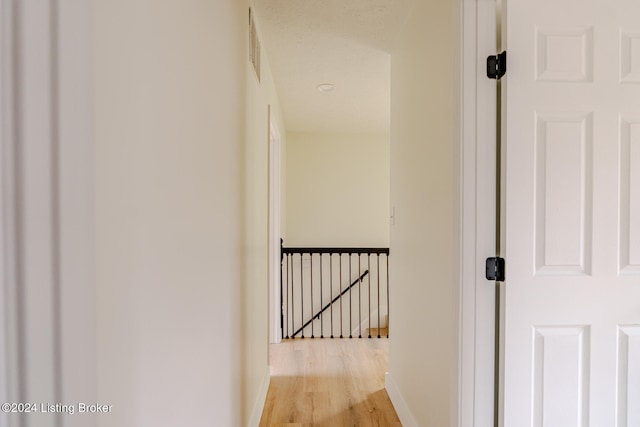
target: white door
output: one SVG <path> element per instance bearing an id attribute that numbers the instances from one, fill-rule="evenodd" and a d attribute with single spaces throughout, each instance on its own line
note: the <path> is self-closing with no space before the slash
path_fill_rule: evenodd
<path id="1" fill-rule="evenodd" d="M 503 128 L 506 164 L 503 177 L 505 186 L 504 253 L 507 263 L 504 302 L 502 425 L 506 427 L 640 426 L 640 0 L 504 0 L 505 46 L 508 52 L 508 69 L 504 81 Z"/>

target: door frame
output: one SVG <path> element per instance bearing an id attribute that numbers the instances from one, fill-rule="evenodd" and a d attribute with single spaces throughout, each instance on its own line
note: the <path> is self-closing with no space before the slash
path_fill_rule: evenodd
<path id="1" fill-rule="evenodd" d="M 16 343 L 9 340 L 16 335 L 11 333 L 15 328 L 16 313 L 12 310 L 8 310 L 14 305 L 10 303 L 14 294 L 14 287 L 9 285 L 15 282 L 14 260 L 16 255 L 14 216 L 10 207 L 14 205 L 15 172 L 13 167 L 14 131 L 13 102 L 14 98 L 15 82 L 13 70 L 14 42 L 13 4 L 6 0 L 0 0 L 0 32 L 2 41 L 0 47 L 0 232 L 0 299 L 0 307 L 2 311 L 0 318 L 0 402 L 10 402 L 10 397 L 18 394 L 17 382 L 15 376 L 11 376 L 11 372 L 17 372 L 17 366 L 9 366 L 16 364 L 9 362 L 17 360 L 15 353 Z M 0 426 L 7 426 L 9 421 L 6 413 L 0 411 Z"/>
<path id="2" fill-rule="evenodd" d="M 268 136 L 269 140 L 268 151 L 268 219 L 269 226 L 268 235 L 268 254 L 269 264 L 268 268 L 269 282 L 269 343 L 280 343 L 282 339 L 281 321 L 280 316 L 281 311 L 280 298 L 281 291 L 280 287 L 281 245 L 281 141 L 281 135 L 270 105 L 268 105 Z"/>
<path id="3" fill-rule="evenodd" d="M 460 279 L 457 300 L 458 339 L 456 344 L 458 357 L 458 369 L 455 387 L 453 424 L 462 427 L 494 427 L 495 370 L 494 366 L 495 340 L 495 285 L 484 278 L 485 258 L 496 256 L 496 164 L 497 102 L 496 81 L 488 79 L 485 73 L 486 57 L 497 53 L 497 0 L 459 0 L 458 13 L 458 73 L 458 156 L 460 203 L 459 210 L 460 220 L 459 241 Z"/>
<path id="4" fill-rule="evenodd" d="M 0 334 L 0 402 L 62 402 L 81 399 L 95 401 L 97 395 L 95 293 L 95 165 L 93 116 L 93 64 L 94 0 L 43 1 L 38 3 L 13 0 L 0 0 L 0 113 Z M 98 419 L 90 415 L 81 419 L 82 425 L 95 426 Z M 8 418 L 0 412 L 0 426 L 8 425 Z"/>

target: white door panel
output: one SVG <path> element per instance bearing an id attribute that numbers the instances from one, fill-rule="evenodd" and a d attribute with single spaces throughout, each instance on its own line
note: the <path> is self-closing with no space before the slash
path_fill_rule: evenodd
<path id="1" fill-rule="evenodd" d="M 504 224 L 507 273 L 505 292 L 502 424 L 506 427 L 640 426 L 640 3 L 636 0 L 505 0 L 506 46 L 509 59 L 508 72 L 503 81 L 503 126 L 506 164 L 504 189 L 506 206 Z"/>

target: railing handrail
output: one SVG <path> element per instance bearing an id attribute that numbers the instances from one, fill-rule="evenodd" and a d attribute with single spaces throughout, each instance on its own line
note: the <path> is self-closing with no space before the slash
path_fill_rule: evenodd
<path id="1" fill-rule="evenodd" d="M 361 254 L 365 253 L 378 254 L 389 254 L 389 248 L 377 247 L 282 247 L 282 254 L 305 254 L 303 253 L 314 254 Z"/>
<path id="2" fill-rule="evenodd" d="M 369 273 L 369 270 L 365 270 L 365 272 L 345 289 L 328 304 L 323 307 L 320 311 L 313 315 L 309 321 L 308 321 L 300 328 L 292 334 L 292 338 L 296 336 L 296 335 L 304 330 L 304 328 L 308 326 L 313 320 L 317 318 L 325 311 L 334 303 L 339 300 L 342 296 L 352 289 L 355 285 L 362 281 Z"/>

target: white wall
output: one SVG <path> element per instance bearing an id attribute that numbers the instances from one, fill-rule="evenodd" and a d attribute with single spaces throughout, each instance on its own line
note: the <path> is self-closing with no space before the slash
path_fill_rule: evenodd
<path id="1" fill-rule="evenodd" d="M 290 132 L 287 136 L 287 194 L 286 217 L 287 239 L 284 246 L 348 246 L 387 247 L 389 243 L 389 134 L 338 134 L 296 133 Z"/>
<path id="2" fill-rule="evenodd" d="M 391 330 L 387 388 L 405 426 L 436 427 L 450 426 L 451 421 L 452 385 L 457 364 L 454 343 L 457 332 L 454 322 L 454 297 L 457 286 L 457 240 L 458 212 L 456 206 L 456 143 L 454 133 L 454 78 L 456 74 L 452 72 L 456 46 L 454 42 L 454 11 L 452 2 L 418 2 L 399 35 L 396 48 L 391 57 L 391 204 L 395 209 L 395 225 L 391 227 L 390 316 Z"/>
<path id="3" fill-rule="evenodd" d="M 57 1 L 58 15 L 59 117 L 59 186 L 60 255 L 61 367 L 62 378 L 61 391 L 63 402 L 72 403 L 97 401 L 96 283 L 95 249 L 96 215 L 95 208 L 96 170 L 94 136 L 94 67 L 93 59 L 94 1 L 78 0 Z M 66 416 L 63 427 L 92 427 L 98 424 L 95 416 Z"/>
<path id="4" fill-rule="evenodd" d="M 249 290 L 244 286 L 240 261 L 243 254 L 243 219 L 246 64 L 246 40 L 247 4 L 236 0 L 203 1 L 107 0 L 96 2 L 96 66 L 97 250 L 97 279 L 98 401 L 113 405 L 113 412 L 100 418 L 100 426 L 243 426 L 256 399 L 254 382 L 245 382 L 244 371 L 251 366 L 266 367 L 266 344 L 253 354 L 252 341 L 242 332 L 262 325 L 246 313 Z"/>

